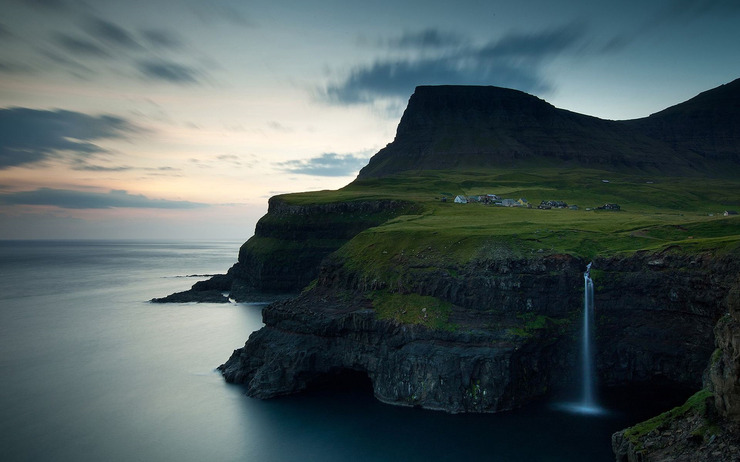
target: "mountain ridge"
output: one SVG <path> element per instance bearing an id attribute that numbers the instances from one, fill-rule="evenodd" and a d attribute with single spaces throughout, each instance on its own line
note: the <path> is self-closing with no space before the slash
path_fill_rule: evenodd
<path id="1" fill-rule="evenodd" d="M 732 82 L 704 92 L 689 100 L 643 118 L 624 121 L 606 120 L 558 108 L 540 98 L 517 90 L 488 86 L 418 86 L 411 97 L 399 124 L 394 140 L 370 159 L 369 164 L 359 172 L 358 179 L 380 178 L 406 171 L 541 166 L 583 167 L 647 173 L 661 172 L 684 176 L 725 176 L 740 169 L 740 154 L 737 147 L 740 141 L 740 78 Z"/>

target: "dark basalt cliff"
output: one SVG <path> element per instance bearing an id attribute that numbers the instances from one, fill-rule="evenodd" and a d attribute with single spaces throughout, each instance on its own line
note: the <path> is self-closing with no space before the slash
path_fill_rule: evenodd
<path id="1" fill-rule="evenodd" d="M 740 460 L 740 278 L 732 286 L 725 302 L 729 310 L 716 325 L 715 332 L 717 348 L 711 356 L 704 378 L 704 389 L 693 396 L 683 405 L 635 426 L 616 433 L 612 436 L 612 445 L 618 462 L 641 462 L 676 461 L 680 462 L 707 461 L 726 462 Z"/>
<path id="2" fill-rule="evenodd" d="M 317 277 L 319 265 L 324 258 L 363 230 L 383 223 L 395 216 L 412 212 L 419 207 L 411 202 L 392 200 L 361 200 L 320 204 L 294 205 L 286 203 L 279 195 L 269 199 L 268 213 L 260 219 L 256 226 L 255 233 L 240 249 L 237 263 L 230 268 L 227 273 L 196 283 L 190 290 L 151 300 L 158 303 L 179 302 L 228 302 L 228 298 L 223 294 L 228 292 L 230 297 L 238 301 L 271 301 L 293 295 Z"/>
<path id="3" fill-rule="evenodd" d="M 458 412 L 491 412 L 518 407 L 570 382 L 574 368 L 574 337 L 581 311 L 584 261 L 569 256 L 556 255 L 529 259 L 502 259 L 455 270 L 456 278 L 428 268 L 416 268 L 404 290 L 415 294 L 439 297 L 453 304 L 449 329 L 433 329 L 378 318 L 366 293 L 366 282 L 331 258 L 323 267 L 316 287 L 296 299 L 272 305 L 264 310 L 265 328 L 253 334 L 243 349 L 237 350 L 221 369 L 228 381 L 246 384 L 248 394 L 263 398 L 298 392 L 346 371 L 367 375 L 378 398 L 385 402 Z M 707 359 L 712 353 L 712 331 L 718 319 L 726 310 L 725 295 L 740 267 L 734 258 L 711 258 L 707 255 L 686 256 L 671 252 L 594 260 L 596 283 L 597 366 L 600 382 L 608 386 L 632 385 L 689 390 L 699 388 Z M 377 288 L 386 284 L 377 280 Z"/>

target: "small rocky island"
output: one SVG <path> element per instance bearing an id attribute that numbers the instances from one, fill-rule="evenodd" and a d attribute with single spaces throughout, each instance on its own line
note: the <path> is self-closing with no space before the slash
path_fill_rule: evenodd
<path id="1" fill-rule="evenodd" d="M 589 261 L 595 290 L 596 374 L 601 387 L 636 387 L 690 400 L 678 410 L 614 435 L 613 446 L 618 460 L 738 460 L 740 409 L 740 221 L 719 211 L 738 205 L 740 185 L 740 79 L 645 118 L 627 121 L 607 121 L 559 109 L 532 95 L 495 87 L 419 87 L 412 95 L 393 142 L 376 154 L 354 182 L 340 190 L 271 197 L 268 212 L 258 223 L 253 237 L 240 248 L 238 262 L 226 273 L 196 284 L 191 290 L 155 301 L 200 301 L 252 300 L 282 297 L 263 310 L 264 325 L 219 368 L 227 381 L 244 384 L 250 396 L 265 398 L 300 392 L 334 380 L 369 384 L 379 401 L 451 412 L 494 412 L 517 408 L 569 386 L 575 381 L 583 273 Z M 535 204 L 555 196 L 581 208 L 492 207 L 482 203 L 456 204 L 439 198 L 494 193 L 527 198 Z M 619 203 L 619 212 L 597 206 Z"/>

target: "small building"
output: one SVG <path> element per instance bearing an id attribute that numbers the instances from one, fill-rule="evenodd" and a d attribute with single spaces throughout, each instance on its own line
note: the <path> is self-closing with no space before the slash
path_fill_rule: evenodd
<path id="1" fill-rule="evenodd" d="M 621 211 L 621 207 L 618 204 L 608 203 L 603 206 L 599 207 L 596 208 L 599 210 Z"/>
<path id="2" fill-rule="evenodd" d="M 738 212 L 733 210 L 727 210 L 722 214 L 725 216 L 738 215 Z"/>
<path id="3" fill-rule="evenodd" d="M 545 201 L 542 201 L 538 207 L 538 208 L 542 209 L 557 208 L 567 208 L 568 204 L 563 201 L 555 200 L 549 200 Z"/>
<path id="4" fill-rule="evenodd" d="M 455 197 L 454 202 L 457 203 L 464 204 L 468 203 L 468 199 L 464 196 L 463 195 L 459 195 Z"/>
<path id="5" fill-rule="evenodd" d="M 517 201 L 520 206 L 525 207 L 530 207 L 530 205 L 526 199 L 525 198 L 521 198 Z"/>
<path id="6" fill-rule="evenodd" d="M 571 210 L 579 210 L 579 207 L 576 205 L 570 205 L 569 208 Z"/>
<path id="7" fill-rule="evenodd" d="M 511 207 L 519 206 L 519 204 L 516 200 L 512 199 L 504 199 L 500 202 L 502 206 Z"/>

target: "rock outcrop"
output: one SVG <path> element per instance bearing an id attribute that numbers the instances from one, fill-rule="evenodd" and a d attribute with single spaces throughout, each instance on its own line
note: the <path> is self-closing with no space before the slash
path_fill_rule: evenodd
<path id="1" fill-rule="evenodd" d="M 582 302 L 582 271 L 587 263 L 571 256 L 553 255 L 523 259 L 493 259 L 450 270 L 410 267 L 402 290 L 378 280 L 369 289 L 363 276 L 328 258 L 315 286 L 296 299 L 272 305 L 264 309 L 264 326 L 220 368 L 228 381 L 246 384 L 248 394 L 263 398 L 301 391 L 333 374 L 349 370 L 368 375 L 377 398 L 385 402 L 458 412 L 491 412 L 518 407 L 570 382 L 575 368 L 574 337 L 579 324 Z M 733 259 L 665 252 L 596 260 L 592 272 L 596 286 L 597 369 L 602 384 L 615 386 L 638 383 L 646 387 L 689 389 L 698 387 L 707 360 L 712 353 L 712 328 L 726 308 L 722 295 L 732 283 L 729 275 L 740 272 L 740 263 Z M 383 317 L 374 301 L 375 293 L 388 291 L 448 302 L 452 308 L 445 325 L 435 329 Z"/>
<path id="2" fill-rule="evenodd" d="M 564 347 L 557 334 L 559 326 L 553 323 L 527 333 L 513 330 L 516 317 L 487 314 L 477 315 L 476 320 L 500 326 L 496 329 L 479 329 L 463 324 L 469 314 L 462 311 L 453 312 L 452 321 L 460 324 L 453 330 L 437 330 L 414 324 L 408 325 L 378 318 L 372 306 L 361 297 L 349 301 L 350 296 L 336 298 L 336 291 L 316 289 L 293 300 L 272 305 L 263 312 L 264 328 L 252 334 L 245 347 L 234 352 L 230 360 L 219 368 L 228 382 L 245 383 L 248 395 L 264 398 L 299 392 L 348 372 L 361 373 L 370 379 L 376 397 L 386 403 L 456 412 L 492 412 L 515 408 L 546 393 L 554 380 L 552 364 L 565 356 L 558 351 Z"/>
<path id="3" fill-rule="evenodd" d="M 717 347 L 709 372 L 710 387 L 715 396 L 715 406 L 719 414 L 723 417 L 736 422 L 740 422 L 740 277 L 730 291 L 728 297 L 729 312 L 720 319 L 715 329 Z"/>
<path id="4" fill-rule="evenodd" d="M 381 224 L 398 215 L 418 212 L 419 206 L 407 201 L 391 200 L 359 200 L 313 204 L 290 204 L 281 195 L 269 199 L 268 213 L 260 219 L 256 226 L 255 233 L 240 249 L 237 263 L 230 268 L 227 273 L 194 284 L 190 290 L 151 300 L 158 303 L 194 301 L 225 302 L 230 298 L 239 301 L 261 302 L 278 300 L 294 295 L 316 278 L 322 260 L 363 230 Z M 228 297 L 221 295 L 228 292 Z"/>
<path id="5" fill-rule="evenodd" d="M 612 437 L 612 446 L 618 462 L 640 462 L 677 461 L 681 462 L 706 461 L 728 462 L 740 460 L 740 279 L 728 290 L 727 303 L 728 312 L 717 323 L 715 330 L 717 348 L 712 355 L 704 379 L 704 389 L 692 397 L 683 405 L 642 423 L 616 433 Z"/>

